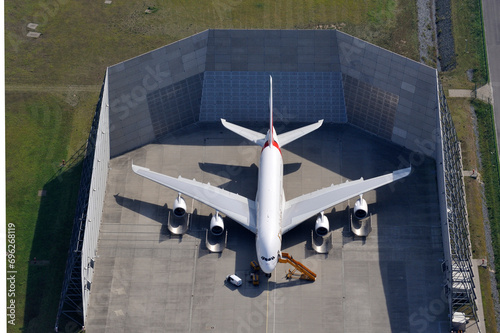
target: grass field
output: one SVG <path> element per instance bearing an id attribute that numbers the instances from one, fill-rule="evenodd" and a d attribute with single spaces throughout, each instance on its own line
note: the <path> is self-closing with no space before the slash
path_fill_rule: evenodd
<path id="1" fill-rule="evenodd" d="M 500 184 L 498 160 L 494 124 L 492 114 L 493 111 L 491 106 L 476 100 L 473 104 L 478 120 L 478 129 L 480 141 L 480 149 L 482 162 L 481 175 L 484 185 L 489 223 L 491 231 L 491 235 L 493 246 L 495 253 L 495 262 L 488 265 L 496 270 L 495 276 L 497 281 L 500 281 L 500 260 L 498 250 L 500 246 Z M 493 309 L 486 308 L 485 319 L 486 324 L 489 328 L 489 332 L 496 332 Z M 486 288 L 491 285 L 488 283 L 480 286 L 484 289 L 483 295 L 486 294 L 486 299 L 484 303 L 489 302 L 491 298 Z"/>
<path id="2" fill-rule="evenodd" d="M 7 180 L 7 222 L 16 223 L 16 262 L 18 273 L 16 283 L 16 325 L 8 328 L 9 332 L 48 332 L 53 330 L 76 196 L 79 166 L 63 169 L 64 173 L 53 179 L 63 159 L 68 160 L 86 140 L 99 92 L 80 91 L 72 86 L 101 84 L 106 67 L 209 28 L 338 29 L 413 59 L 418 59 L 418 44 L 415 1 L 389 0 L 317 0 L 313 1 L 257 0 L 222 0 L 202 1 L 158 0 L 153 3 L 113 1 L 112 5 L 105 5 L 103 1 L 27 0 L 5 3 L 6 112 Z M 459 87 L 464 81 L 464 68 L 478 68 L 481 60 L 472 55 L 470 60 L 466 60 L 461 44 L 457 42 L 459 57 L 457 70 L 443 78 L 449 86 Z M 37 30 L 43 34 L 39 39 L 28 39 L 26 25 L 31 22 L 39 23 Z M 38 87 L 58 87 L 57 91 L 32 93 Z M 35 257 L 45 265 L 30 265 L 29 260 Z M 12 93 L 7 89 L 14 85 L 20 87 L 21 92 Z M 151 5 L 156 9 L 151 15 L 143 12 Z M 46 197 L 38 197 L 39 189 L 46 189 Z M 465 22 L 459 36 L 468 34 Z"/>
<path id="3" fill-rule="evenodd" d="M 488 76 L 486 64 L 486 57 L 484 47 L 484 40 L 480 2 L 476 0 L 452 0 L 452 11 L 453 31 L 455 39 L 455 49 L 457 56 L 457 65 L 455 69 L 442 76 L 443 85 L 449 87 L 467 89 L 474 89 L 475 85 L 480 86 L 485 84 L 488 80 Z M 466 71 L 471 69 L 474 70 L 473 81 L 467 79 Z"/>
<path id="4" fill-rule="evenodd" d="M 415 6 L 397 5 L 396 0 L 381 0 L 359 1 L 355 0 L 319 1 L 256 1 L 228 0 L 201 1 L 159 0 L 153 4 L 158 10 L 152 14 L 143 13 L 150 4 L 143 2 L 114 2 L 110 5 L 92 1 L 71 2 L 67 0 L 51 0 L 48 10 L 36 1 L 30 1 L 6 3 L 6 84 L 93 84 L 100 83 L 106 67 L 209 28 L 272 28 L 285 29 L 306 28 L 310 29 L 338 27 L 345 31 L 413 58 L 417 59 L 416 20 Z M 25 37 L 27 23 L 38 20 L 41 25 L 36 29 L 43 34 L 41 38 L 32 40 Z"/>

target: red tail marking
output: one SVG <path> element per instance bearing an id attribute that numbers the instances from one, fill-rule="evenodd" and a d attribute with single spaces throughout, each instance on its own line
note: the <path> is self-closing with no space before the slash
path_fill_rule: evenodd
<path id="1" fill-rule="evenodd" d="M 277 148 L 281 155 L 282 155 L 282 153 L 278 143 L 277 142 L 273 140 L 272 143 L 273 141 L 273 146 Z M 267 147 L 269 147 L 269 141 L 267 141 L 264 145 L 261 151 L 262 151 Z"/>

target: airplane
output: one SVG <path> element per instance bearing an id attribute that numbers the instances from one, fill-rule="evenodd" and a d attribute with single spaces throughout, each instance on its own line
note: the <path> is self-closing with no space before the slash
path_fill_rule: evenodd
<path id="1" fill-rule="evenodd" d="M 283 162 L 281 149 L 286 145 L 303 136 L 319 128 L 324 120 L 278 135 L 273 127 L 273 103 L 272 76 L 270 76 L 270 95 L 269 99 L 270 119 L 269 130 L 264 134 L 248 129 L 221 119 L 222 126 L 262 147 L 258 175 L 258 187 L 255 201 L 217 187 L 181 177 L 175 178 L 152 171 L 147 168 L 131 164 L 135 173 L 180 193 L 174 203 L 174 215 L 181 216 L 185 213 L 186 205 L 180 194 L 184 194 L 209 206 L 217 211 L 210 221 L 210 231 L 216 235 L 221 235 L 225 227 L 219 212 L 224 214 L 252 232 L 256 235 L 256 253 L 261 270 L 270 278 L 281 256 L 282 235 L 317 214 L 315 229 L 319 236 L 325 236 L 329 231 L 329 222 L 323 211 L 356 196 L 360 196 L 353 209 L 355 216 L 360 220 L 368 215 L 368 206 L 362 194 L 410 175 L 411 167 L 366 180 L 362 178 L 327 187 L 298 197 L 288 201 L 285 200 L 283 185 Z"/>

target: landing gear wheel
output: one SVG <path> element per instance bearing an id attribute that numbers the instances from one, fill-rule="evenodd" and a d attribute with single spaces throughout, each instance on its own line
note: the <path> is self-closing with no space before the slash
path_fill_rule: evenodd
<path id="1" fill-rule="evenodd" d="M 271 273 L 265 273 L 265 275 L 268 279 L 269 278 L 271 277 Z"/>

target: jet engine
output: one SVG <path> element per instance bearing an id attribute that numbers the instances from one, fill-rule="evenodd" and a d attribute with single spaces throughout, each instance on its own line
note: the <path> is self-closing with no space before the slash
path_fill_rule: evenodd
<path id="1" fill-rule="evenodd" d="M 315 229 L 316 233 L 320 236 L 325 236 L 329 231 L 329 222 L 328 218 L 324 215 L 324 212 L 320 212 L 322 213 L 318 214 L 315 225 Z"/>
<path id="2" fill-rule="evenodd" d="M 173 209 L 173 214 L 177 217 L 179 218 L 184 216 L 186 211 L 186 204 L 184 199 L 182 198 L 180 192 L 178 196 L 176 199 L 175 198 Z"/>
<path id="3" fill-rule="evenodd" d="M 361 219 L 365 218 L 368 214 L 368 206 L 366 202 L 363 198 L 361 194 L 360 197 L 355 203 L 354 208 L 354 214 L 356 218 Z"/>
<path id="4" fill-rule="evenodd" d="M 217 236 L 221 235 L 224 231 L 224 225 L 222 217 L 220 216 L 218 212 L 215 212 L 217 213 L 213 216 L 212 217 L 210 223 L 210 229 L 211 233 Z"/>

